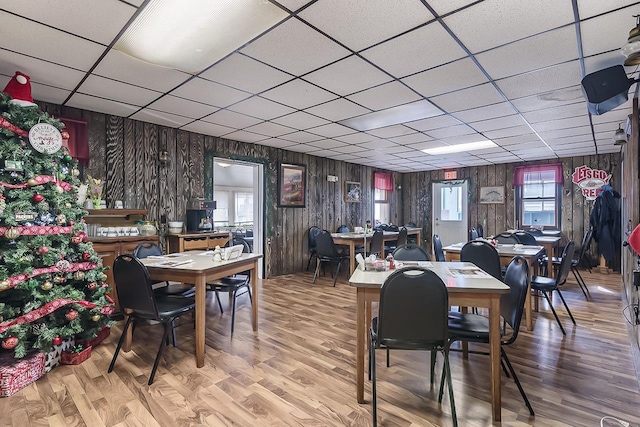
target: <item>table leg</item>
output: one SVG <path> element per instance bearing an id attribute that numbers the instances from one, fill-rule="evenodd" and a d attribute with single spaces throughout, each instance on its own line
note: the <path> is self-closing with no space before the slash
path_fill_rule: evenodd
<path id="1" fill-rule="evenodd" d="M 252 295 L 252 326 L 254 331 L 258 331 L 258 284 L 257 286 L 258 278 L 257 274 L 258 272 L 258 264 L 257 260 L 255 260 L 250 271 L 251 283 L 250 283 Z"/>
<path id="2" fill-rule="evenodd" d="M 553 244 L 548 244 L 544 246 L 547 253 L 548 263 L 547 267 L 548 277 L 552 277 L 551 278 L 555 277 L 555 272 L 553 266 L 553 260 L 552 260 L 554 255 L 553 248 Z"/>
<path id="3" fill-rule="evenodd" d="M 356 321 L 356 373 L 357 403 L 364 403 L 364 369 L 365 335 L 366 330 L 365 313 L 366 309 L 365 302 L 365 290 L 361 288 L 357 288 Z"/>
<path id="4" fill-rule="evenodd" d="M 497 422 L 501 421 L 501 388 L 500 347 L 500 300 L 498 295 L 491 298 L 489 310 L 490 350 L 491 389 L 492 397 L 492 409 L 493 421 Z"/>
<path id="5" fill-rule="evenodd" d="M 534 260 L 531 260 L 529 267 L 530 271 L 528 283 L 528 288 L 526 293 L 525 302 L 525 308 L 526 326 L 528 331 L 532 331 L 533 327 L 532 320 L 532 309 L 531 305 L 532 303 L 531 298 L 532 300 L 531 293 L 531 278 L 536 274 L 537 270 L 534 264 Z"/>
<path id="6" fill-rule="evenodd" d="M 350 268 L 350 275 L 351 273 L 352 275 L 356 268 L 355 262 L 356 264 L 355 257 L 355 243 L 352 239 L 349 243 L 349 248 L 350 260 L 349 264 Z"/>
<path id="7" fill-rule="evenodd" d="M 196 366 L 199 368 L 204 366 L 205 344 L 205 321 L 206 299 L 206 281 L 204 275 L 199 275 L 196 279 L 195 288 L 196 286 L 195 299 L 196 329 Z"/>

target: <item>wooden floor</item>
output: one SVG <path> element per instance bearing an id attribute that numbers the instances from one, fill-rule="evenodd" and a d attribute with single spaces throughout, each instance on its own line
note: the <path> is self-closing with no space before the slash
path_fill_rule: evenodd
<path id="1" fill-rule="evenodd" d="M 334 289 L 330 278 L 321 277 L 313 286 L 310 273 L 262 281 L 259 332 L 252 333 L 247 296 L 240 297 L 234 337 L 230 336 L 230 313 L 220 314 L 213 300 L 209 305 L 205 367 L 195 368 L 193 328 L 190 321 L 178 329 L 179 348 L 167 347 L 154 384 L 150 388 L 147 383 L 160 335 L 161 326 L 144 325 L 137 329 L 132 352 L 120 356 L 113 373 L 106 373 L 123 322 L 115 327 L 110 338 L 93 350 L 92 358 L 78 366 L 61 366 L 10 398 L 0 399 L 0 425 L 5 426 L 247 426 L 366 426 L 372 424 L 370 403 L 359 405 L 355 397 L 355 293 L 343 275 Z M 568 334 L 564 338 L 544 302 L 536 315 L 534 331 L 523 331 L 515 345 L 506 349 L 537 415 L 530 417 L 512 380 L 502 376 L 502 426 L 598 426 L 600 418 L 608 414 L 638 425 L 640 421 L 640 395 L 622 311 L 620 276 L 584 273 L 592 295 L 587 302 L 575 283 L 566 284 L 563 292 L 578 323 L 573 327 L 558 298 L 553 299 Z M 438 389 L 429 389 L 427 352 L 392 352 L 390 369 L 384 366 L 385 358 L 381 351 L 378 358 L 379 424 L 386 426 L 451 426 L 448 400 L 440 409 L 435 401 Z M 452 373 L 459 424 L 463 426 L 490 426 L 488 357 L 472 354 L 467 361 L 457 352 L 452 355 Z M 370 400 L 370 383 L 365 384 L 365 397 Z"/>

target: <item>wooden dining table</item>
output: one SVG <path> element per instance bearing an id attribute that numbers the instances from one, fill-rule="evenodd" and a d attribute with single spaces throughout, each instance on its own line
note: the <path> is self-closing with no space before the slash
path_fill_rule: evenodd
<path id="1" fill-rule="evenodd" d="M 455 278 L 446 268 L 456 269 L 474 267 L 472 263 L 452 262 L 421 262 L 420 265 L 433 271 L 444 281 L 449 292 L 449 301 L 450 305 L 477 307 L 485 307 L 489 309 L 490 338 L 490 362 L 492 417 L 496 422 L 501 420 L 500 346 L 500 296 L 510 292 L 509 287 L 500 281 L 490 276 L 484 277 L 459 276 Z M 372 302 L 379 302 L 380 288 L 388 276 L 396 270 L 391 270 L 382 272 L 370 271 L 363 271 L 357 268 L 349 280 L 349 284 L 356 288 L 357 299 L 356 313 L 356 396 L 358 403 L 364 403 L 364 381 L 365 351 L 367 344 L 367 332 L 372 316 L 371 312 Z"/>
<path id="2" fill-rule="evenodd" d="M 255 332 L 258 328 L 258 260 L 262 258 L 263 254 L 243 253 L 238 259 L 225 261 L 214 261 L 211 252 L 200 251 L 194 250 L 162 257 L 146 258 L 140 260 L 147 267 L 151 280 L 164 281 L 174 281 L 195 285 L 196 348 L 195 352 L 197 368 L 204 366 L 205 345 L 206 295 L 206 284 L 221 278 L 246 271 L 250 271 L 252 299 L 252 327 Z M 123 350 L 127 351 L 130 347 L 130 341 L 123 344 Z"/>
<path id="3" fill-rule="evenodd" d="M 349 232 L 345 233 L 331 233 L 335 245 L 343 245 L 349 247 L 350 261 L 350 274 L 356 269 L 355 250 L 356 246 L 365 244 L 365 238 L 368 244 L 372 237 L 372 233 L 367 233 L 366 235 L 362 232 Z M 399 232 L 385 231 L 383 233 L 383 247 L 386 242 L 397 240 Z M 415 236 L 419 245 L 421 241 L 421 228 L 407 227 L 407 236 Z"/>
<path id="4" fill-rule="evenodd" d="M 496 248 L 500 257 L 500 262 L 502 266 L 507 266 L 514 256 L 522 256 L 528 261 L 530 274 L 529 275 L 528 291 L 526 295 L 525 306 L 526 329 L 530 331 L 533 329 L 532 314 L 531 285 L 531 277 L 538 275 L 539 271 L 538 258 L 544 253 L 544 246 L 528 246 L 509 244 L 496 244 Z M 446 261 L 460 261 L 460 252 L 462 248 L 467 242 L 462 242 L 444 247 Z"/>

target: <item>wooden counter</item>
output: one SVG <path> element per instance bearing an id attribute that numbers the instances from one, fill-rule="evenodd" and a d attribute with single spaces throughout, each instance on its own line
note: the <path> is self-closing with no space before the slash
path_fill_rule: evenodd
<path id="1" fill-rule="evenodd" d="M 229 240 L 229 231 L 223 232 L 197 232 L 181 234 L 167 234 L 165 235 L 167 246 L 167 253 L 183 252 L 189 250 L 206 250 L 215 248 L 215 246 L 223 247 Z"/>

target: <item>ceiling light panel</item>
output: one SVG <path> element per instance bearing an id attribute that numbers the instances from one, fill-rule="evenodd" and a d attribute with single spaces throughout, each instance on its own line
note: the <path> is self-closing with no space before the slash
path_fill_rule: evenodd
<path id="1" fill-rule="evenodd" d="M 431 69 L 402 79 L 404 83 L 424 96 L 429 97 L 474 86 L 489 81 L 471 59 L 465 58 L 460 60 Z"/>
<path id="2" fill-rule="evenodd" d="M 245 54 L 286 72 L 296 75 L 307 73 L 320 67 L 350 55 L 350 52 L 315 30 L 302 23 L 297 19 L 291 18 L 241 50 Z"/>
<path id="3" fill-rule="evenodd" d="M 252 39 L 284 19 L 289 15 L 272 3 L 259 0 L 221 0 L 213 2 L 208 0 L 191 0 L 187 8 L 181 0 L 151 0 L 114 46 L 118 50 L 150 63 L 164 66 L 192 73 L 198 73 L 245 44 Z"/>
<path id="4" fill-rule="evenodd" d="M 261 94 L 262 97 L 266 98 L 297 109 L 303 109 L 329 101 L 335 99 L 336 95 L 304 81 L 300 79 L 297 79 L 272 89 Z"/>
<path id="5" fill-rule="evenodd" d="M 523 2 L 515 2 L 508 0 L 486 0 L 471 7 L 444 18 L 444 21 L 470 50 L 475 53 L 571 23 L 574 19 L 571 2 L 559 2 L 555 0 L 534 0 Z"/>
<path id="6" fill-rule="evenodd" d="M 304 76 L 304 79 L 319 86 L 323 87 L 337 94 L 344 96 L 375 86 L 377 86 L 390 81 L 392 78 L 386 74 L 355 55 L 353 55 L 328 66 L 320 69 Z"/>
<path id="7" fill-rule="evenodd" d="M 484 148 L 495 147 L 495 143 L 489 140 L 453 145 L 442 145 L 438 147 L 431 148 L 422 150 L 424 152 L 431 155 L 444 155 L 454 153 L 463 153 L 469 151 L 476 150 Z"/>

